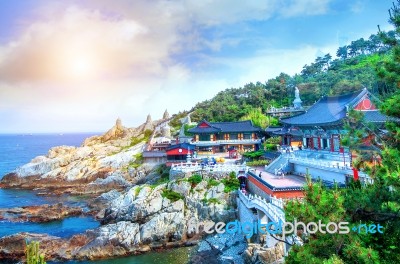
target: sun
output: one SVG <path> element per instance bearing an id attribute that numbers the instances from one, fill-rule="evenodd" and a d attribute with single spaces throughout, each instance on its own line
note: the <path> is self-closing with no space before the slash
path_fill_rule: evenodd
<path id="1" fill-rule="evenodd" d="M 77 57 L 71 60 L 69 67 L 71 72 L 71 75 L 75 77 L 86 77 L 90 76 L 93 72 L 93 64 L 87 57 L 79 56 L 81 57 Z"/>
<path id="2" fill-rule="evenodd" d="M 64 60 L 64 69 L 66 77 L 70 79 L 86 79 L 91 78 L 95 75 L 96 71 L 96 64 L 94 59 L 90 56 L 83 54 L 80 55 L 74 54 L 74 56 L 67 56 Z"/>

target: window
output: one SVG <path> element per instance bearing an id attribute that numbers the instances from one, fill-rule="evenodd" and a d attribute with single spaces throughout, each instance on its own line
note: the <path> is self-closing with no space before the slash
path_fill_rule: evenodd
<path id="1" fill-rule="evenodd" d="M 210 135 L 208 134 L 200 134 L 199 137 L 200 141 L 210 141 Z"/>
<path id="2" fill-rule="evenodd" d="M 250 140 L 248 139 L 252 139 L 252 133 L 243 133 L 243 139 Z"/>
<path id="3" fill-rule="evenodd" d="M 229 139 L 232 140 L 237 140 L 238 138 L 238 134 L 236 134 L 232 133 L 231 135 L 230 133 Z"/>

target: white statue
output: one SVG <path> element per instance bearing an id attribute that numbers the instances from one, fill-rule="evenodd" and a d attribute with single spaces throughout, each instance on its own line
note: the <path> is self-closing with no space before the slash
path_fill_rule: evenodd
<path id="1" fill-rule="evenodd" d="M 302 107 L 301 103 L 302 103 L 301 99 L 300 98 L 299 91 L 298 87 L 295 87 L 295 98 L 293 102 L 293 104 L 295 109 L 301 109 Z"/>

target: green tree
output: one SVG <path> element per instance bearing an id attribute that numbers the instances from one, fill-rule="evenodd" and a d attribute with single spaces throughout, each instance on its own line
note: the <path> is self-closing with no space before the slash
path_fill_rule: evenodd
<path id="1" fill-rule="evenodd" d="M 263 129 L 271 125 L 276 125 L 278 124 L 278 120 L 275 118 L 263 114 L 261 108 L 253 108 L 244 116 L 239 119 L 242 120 L 251 120 L 254 125 L 262 128 Z"/>
<path id="2" fill-rule="evenodd" d="M 324 223 L 330 219 L 346 221 L 353 225 L 361 223 L 371 224 L 371 223 L 383 225 L 384 234 L 360 234 L 351 232 L 345 235 L 338 235 L 318 234 L 306 236 L 304 246 L 294 246 L 287 258 L 287 263 L 400 263 L 400 248 L 398 242 L 400 231 L 400 130 L 398 121 L 392 118 L 392 122 L 387 122 L 388 136 L 384 142 L 384 148 L 382 152 L 382 165 L 370 171 L 370 175 L 374 180 L 373 184 L 362 186 L 358 181 L 350 184 L 348 188 L 340 189 L 326 189 L 319 183 L 314 184 L 308 181 L 305 191 L 305 198 L 303 202 L 295 201 L 289 202 L 286 208 L 287 219 L 291 220 L 295 217 L 303 221 L 311 221 L 320 220 Z M 391 46 L 390 55 L 378 69 L 378 74 L 388 84 L 400 88 L 400 48 L 398 38 L 400 34 L 400 0 L 390 10 L 390 21 L 395 27 L 395 35 L 382 32 L 379 33 L 385 44 Z M 386 114 L 394 118 L 400 117 L 400 93 L 396 92 L 382 103 L 381 110 Z M 350 124 L 355 125 L 354 129 L 348 135 L 348 145 L 357 145 L 365 132 L 370 131 L 368 127 L 360 129 L 357 116 L 351 117 Z"/>

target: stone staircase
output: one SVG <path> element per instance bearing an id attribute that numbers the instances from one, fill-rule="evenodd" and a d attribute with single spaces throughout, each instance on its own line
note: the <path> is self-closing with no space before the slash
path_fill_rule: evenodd
<path id="1" fill-rule="evenodd" d="M 271 163 L 267 166 L 265 167 L 265 171 L 270 173 L 272 174 L 276 174 L 277 171 L 281 170 L 285 171 L 288 164 L 288 159 L 287 155 L 282 154 Z"/>

